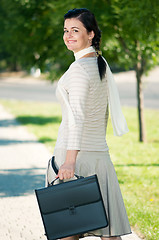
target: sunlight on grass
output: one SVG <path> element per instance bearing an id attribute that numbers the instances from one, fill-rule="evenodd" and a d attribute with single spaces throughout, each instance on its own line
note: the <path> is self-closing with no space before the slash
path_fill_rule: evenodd
<path id="1" fill-rule="evenodd" d="M 158 217 L 159 215 L 159 192 L 158 188 L 159 184 L 159 152 L 158 154 L 159 146 L 159 130 L 158 126 L 159 120 L 159 111 L 153 110 L 145 110 L 145 114 L 147 133 L 147 143 L 143 144 L 138 141 L 138 127 L 137 110 L 134 108 L 124 108 L 123 111 L 127 121 L 130 132 L 122 137 L 114 137 L 110 120 L 108 126 L 107 139 L 110 150 L 111 157 L 116 170 L 119 182 L 126 206 L 131 225 L 136 232 L 139 232 L 149 240 L 157 240 L 159 235 L 158 231 L 159 221 Z M 45 144 L 52 153 L 56 141 L 59 125 L 61 121 L 61 110 L 59 104 L 49 103 L 34 103 L 1 100 L 0 103 L 4 105 L 7 109 L 17 117 L 18 121 L 27 126 L 29 131 L 35 134 L 39 141 Z"/>

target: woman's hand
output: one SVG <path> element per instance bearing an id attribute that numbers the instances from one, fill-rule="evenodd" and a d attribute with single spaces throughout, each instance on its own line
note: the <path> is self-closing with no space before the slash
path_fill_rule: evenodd
<path id="1" fill-rule="evenodd" d="M 75 167 L 75 163 L 66 163 L 66 162 L 60 167 L 59 171 L 58 176 L 60 179 L 61 180 L 65 179 L 69 179 L 73 177 L 74 177 Z"/>
<path id="2" fill-rule="evenodd" d="M 60 180 L 73 178 L 74 176 L 75 171 L 76 159 L 78 152 L 78 150 L 67 150 L 66 159 L 66 160 L 62 166 L 61 164 L 61 167 L 59 169 L 58 176 L 60 179 Z"/>

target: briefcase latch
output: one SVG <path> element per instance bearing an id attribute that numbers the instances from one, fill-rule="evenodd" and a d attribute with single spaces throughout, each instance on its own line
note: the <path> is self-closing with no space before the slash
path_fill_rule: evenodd
<path id="1" fill-rule="evenodd" d="M 75 215 L 76 214 L 76 210 L 74 206 L 70 206 L 69 209 L 70 216 L 71 215 Z"/>

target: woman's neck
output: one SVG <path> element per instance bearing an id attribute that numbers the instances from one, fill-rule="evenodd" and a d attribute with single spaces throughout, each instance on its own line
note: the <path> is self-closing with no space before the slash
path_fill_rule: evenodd
<path id="1" fill-rule="evenodd" d="M 96 57 L 96 53 L 92 52 L 93 53 L 89 53 L 85 55 L 82 57 L 80 58 L 92 57 Z"/>
<path id="2" fill-rule="evenodd" d="M 83 49 L 75 53 L 74 52 L 75 60 L 77 60 L 81 58 L 88 57 L 92 57 L 96 56 L 96 54 L 95 56 L 96 52 L 93 46 L 89 46 L 91 47 L 85 48 Z"/>

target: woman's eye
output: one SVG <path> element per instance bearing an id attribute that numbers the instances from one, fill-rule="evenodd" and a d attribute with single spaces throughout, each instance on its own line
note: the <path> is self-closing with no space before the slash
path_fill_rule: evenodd
<path id="1" fill-rule="evenodd" d="M 78 32 L 78 30 L 76 29 L 72 29 L 74 30 L 69 31 L 73 33 Z M 68 30 L 64 30 L 64 34 L 69 32 Z"/>

